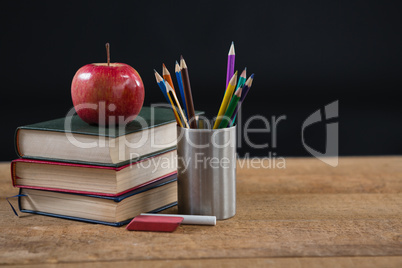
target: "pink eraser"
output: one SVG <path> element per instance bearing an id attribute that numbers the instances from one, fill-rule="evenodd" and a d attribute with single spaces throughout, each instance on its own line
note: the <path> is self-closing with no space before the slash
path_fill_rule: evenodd
<path id="1" fill-rule="evenodd" d="M 127 226 L 126 229 L 132 231 L 145 231 L 168 232 L 173 232 L 180 224 L 183 220 L 183 217 L 169 217 L 155 216 L 151 216 L 139 215 L 132 220 Z"/>

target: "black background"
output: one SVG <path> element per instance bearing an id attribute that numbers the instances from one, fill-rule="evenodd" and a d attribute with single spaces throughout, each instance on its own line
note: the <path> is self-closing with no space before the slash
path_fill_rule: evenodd
<path id="1" fill-rule="evenodd" d="M 182 54 L 185 58 L 190 72 L 195 108 L 206 112 L 209 117 L 216 115 L 224 92 L 227 56 L 231 41 L 235 41 L 236 57 L 236 69 L 240 71 L 247 65 L 249 75 L 255 72 L 255 81 L 243 107 L 243 120 L 257 114 L 267 117 L 285 115 L 287 119 L 278 124 L 277 148 L 255 149 L 243 145 L 239 150 L 240 154 L 264 156 L 273 151 L 280 156 L 308 156 L 301 142 L 301 125 L 311 113 L 339 99 L 339 155 L 377 155 L 402 153 L 402 109 L 400 103 L 402 60 L 402 1 L 276 1 L 203 1 L 199 2 L 115 1 L 9 1 L 1 6 L 1 140 L 0 161 L 10 160 L 16 157 L 13 146 L 14 131 L 17 126 L 63 117 L 72 106 L 70 91 L 72 77 L 81 66 L 94 62 L 106 62 L 105 43 L 111 42 L 111 62 L 124 62 L 134 67 L 140 74 L 145 85 L 145 105 L 165 101 L 154 80 L 153 69 L 161 70 L 162 61 L 174 73 L 174 63 Z M 321 151 L 325 150 L 325 122 L 310 127 L 305 133 L 308 144 Z M 271 133 L 250 134 L 250 139 L 255 143 L 271 143 Z M 262 121 L 256 121 L 249 126 L 260 127 Z"/>

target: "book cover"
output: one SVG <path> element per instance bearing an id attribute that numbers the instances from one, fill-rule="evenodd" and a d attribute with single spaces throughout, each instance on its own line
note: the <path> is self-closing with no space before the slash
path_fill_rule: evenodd
<path id="1" fill-rule="evenodd" d="M 60 132 L 69 132 L 79 134 L 98 136 L 104 136 L 114 138 L 124 135 L 167 124 L 176 122 L 174 115 L 171 109 L 159 108 L 154 108 L 143 106 L 136 119 L 126 125 L 124 130 L 118 131 L 114 128 L 104 127 L 95 125 L 91 125 L 85 122 L 76 114 L 71 117 L 71 130 L 65 130 L 65 122 L 66 118 L 61 118 L 18 127 L 17 130 L 17 135 L 19 130 L 24 129 Z"/>
<path id="2" fill-rule="evenodd" d="M 62 159 L 46 157 L 38 157 L 24 156 L 14 160 L 11 162 L 15 162 L 17 161 L 21 162 L 25 162 L 60 163 L 60 165 L 78 166 L 82 165 L 86 166 L 90 166 L 102 168 L 111 168 L 117 170 L 124 168 L 124 167 L 140 161 L 160 155 L 173 150 L 175 150 L 178 148 L 176 146 L 172 146 L 163 149 L 146 154 L 135 157 L 127 160 L 116 163 L 104 163 L 88 161 L 84 161 L 75 159 Z"/>

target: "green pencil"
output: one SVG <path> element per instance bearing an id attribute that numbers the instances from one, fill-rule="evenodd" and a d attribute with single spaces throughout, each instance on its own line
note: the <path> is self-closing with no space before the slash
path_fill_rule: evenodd
<path id="1" fill-rule="evenodd" d="M 221 123 L 220 123 L 218 128 L 225 128 L 227 127 L 229 123 L 233 113 L 240 99 L 242 91 L 242 87 L 239 87 L 233 96 L 223 117 Z"/>

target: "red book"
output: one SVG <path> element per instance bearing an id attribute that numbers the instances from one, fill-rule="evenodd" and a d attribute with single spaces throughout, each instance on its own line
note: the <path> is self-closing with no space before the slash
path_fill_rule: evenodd
<path id="1" fill-rule="evenodd" d="M 22 158 L 12 161 L 11 166 L 12 182 L 14 187 L 55 191 L 106 196 L 118 196 L 177 173 L 176 153 L 176 149 L 166 149 L 168 150 L 136 159 L 127 164 L 119 167 L 90 164 L 85 164 L 66 162 L 47 161 Z"/>

